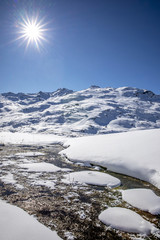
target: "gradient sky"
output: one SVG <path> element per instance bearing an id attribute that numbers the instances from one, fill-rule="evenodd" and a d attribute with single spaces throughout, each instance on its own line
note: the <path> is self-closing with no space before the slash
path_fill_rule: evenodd
<path id="1" fill-rule="evenodd" d="M 30 92 L 47 91 L 51 92 L 64 87 L 74 90 L 79 90 L 87 88 L 92 85 L 98 85 L 102 87 L 114 87 L 129 86 L 148 89 L 160 94 L 160 0 L 0 0 L 0 92 Z M 14 41 L 18 36 L 18 30 L 17 23 L 23 14 L 27 14 L 30 17 L 39 14 L 39 19 L 44 18 L 44 22 L 48 23 L 46 35 L 48 42 L 44 42 L 39 52 L 33 44 L 26 48 L 26 44 L 20 40 Z"/>

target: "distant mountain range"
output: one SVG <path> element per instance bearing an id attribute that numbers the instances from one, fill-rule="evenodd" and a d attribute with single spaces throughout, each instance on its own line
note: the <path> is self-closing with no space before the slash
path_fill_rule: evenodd
<path id="1" fill-rule="evenodd" d="M 128 131 L 141 129 L 160 128 L 160 95 L 157 95 L 150 91 L 141 89 L 128 87 L 114 88 L 101 88 L 97 86 L 92 86 L 85 90 L 75 92 L 64 88 L 58 90 L 54 92 L 41 92 L 32 94 L 16 93 L 4 93 L 0 95 L 0 131 L 22 132 L 47 133 L 70 136 L 79 136 L 91 134 L 103 134 Z"/>

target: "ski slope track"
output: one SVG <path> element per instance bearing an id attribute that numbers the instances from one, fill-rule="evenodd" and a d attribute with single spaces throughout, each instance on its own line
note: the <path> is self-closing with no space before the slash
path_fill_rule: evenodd
<path id="1" fill-rule="evenodd" d="M 65 88 L 52 92 L 41 92 L 33 94 L 16 93 L 4 93 L 0 95 L 0 131 L 20 132 L 45 133 L 69 136 L 81 136 L 95 134 L 102 134 L 124 132 L 132 130 L 147 129 L 160 128 L 160 95 L 156 95 L 151 91 L 128 87 L 114 88 L 102 88 L 95 86 L 93 86 L 85 90 L 74 92 Z"/>

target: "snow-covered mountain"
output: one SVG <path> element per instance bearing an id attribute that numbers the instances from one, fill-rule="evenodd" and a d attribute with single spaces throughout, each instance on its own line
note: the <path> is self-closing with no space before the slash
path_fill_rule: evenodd
<path id="1" fill-rule="evenodd" d="M 102 134 L 140 129 L 160 128 L 160 95 L 156 95 L 151 91 L 128 87 L 114 88 L 101 88 L 96 86 L 92 86 L 85 90 L 74 92 L 71 90 L 65 89 L 59 89 L 54 92 L 40 92 L 36 94 L 27 94 L 21 93 L 15 94 L 10 92 L 1 94 L 0 97 L 0 131 L 46 133 L 71 136 L 78 136 L 92 134 Z"/>

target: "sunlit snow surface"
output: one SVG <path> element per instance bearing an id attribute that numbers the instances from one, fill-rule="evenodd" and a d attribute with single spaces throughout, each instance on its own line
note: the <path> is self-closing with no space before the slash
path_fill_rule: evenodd
<path id="1" fill-rule="evenodd" d="M 34 217 L 27 214 L 26 212 L 19 208 L 15 206 L 13 206 L 1 200 L 0 201 L 0 239 L 3 240 L 32 240 L 45 240 L 43 239 L 52 240 L 58 240 L 62 239 L 55 233 L 57 232 L 52 231 L 43 225 L 38 222 Z"/>
<path id="2" fill-rule="evenodd" d="M 29 170 L 27 171 L 36 172 L 50 172 L 65 171 L 70 171 L 70 169 L 64 168 L 60 168 L 52 164 L 43 162 L 41 163 L 33 163 L 19 164 L 20 167 Z"/>
<path id="3" fill-rule="evenodd" d="M 155 228 L 154 225 L 144 219 L 138 214 L 131 210 L 123 208 L 117 207 L 112 207 L 114 208 L 109 208 L 105 210 L 99 215 L 99 219 L 105 224 L 113 228 L 127 232 L 132 233 L 149 234 L 157 231 L 159 230 Z"/>
<path id="4" fill-rule="evenodd" d="M 63 182 L 68 183 L 73 183 L 77 182 L 84 183 L 92 185 L 107 186 L 112 188 L 115 187 L 119 186 L 121 184 L 120 180 L 108 174 L 100 172 L 94 171 L 82 171 L 80 172 L 76 172 L 70 173 L 66 175 L 64 175 L 64 179 Z"/>
<path id="5" fill-rule="evenodd" d="M 122 196 L 123 200 L 127 202 L 133 206 L 142 210 L 150 212 L 152 214 L 160 214 L 160 197 L 157 196 L 152 190 L 148 189 L 130 189 L 128 190 L 123 190 L 122 192 Z"/>
<path id="6" fill-rule="evenodd" d="M 32 185 L 43 186 L 47 187 L 48 188 L 54 189 L 55 188 L 55 184 L 54 181 L 50 180 L 36 180 L 34 181 L 33 181 Z"/>
<path id="7" fill-rule="evenodd" d="M 160 95 L 155 95 L 153 92 L 141 89 L 128 87 L 114 88 L 101 88 L 93 86 L 91 88 L 76 92 L 66 89 L 59 89 L 54 92 L 41 92 L 32 94 L 16 93 L 18 94 L 8 93 L 0 94 L 0 131 L 23 132 L 59 134 L 65 136 L 79 136 L 91 134 L 97 134 L 121 132 L 132 130 L 154 128 L 160 128 Z"/>
<path id="8" fill-rule="evenodd" d="M 4 183 L 9 184 L 9 183 L 14 184 L 16 183 L 16 180 L 14 178 L 12 173 L 9 173 L 1 177 L 0 178 Z"/>
<path id="9" fill-rule="evenodd" d="M 7 132 L 0 132 L 0 143 L 8 144 L 12 144 L 29 145 L 41 145 L 54 144 L 58 144 L 64 142 L 65 142 L 66 137 L 65 139 L 64 135 L 63 137 L 51 134 L 41 134 L 25 133 L 21 133 L 15 132 L 17 133 Z M 25 153 L 18 153 L 17 157 L 18 156 L 23 156 L 27 154 Z M 28 152 L 27 155 L 29 155 L 32 153 Z M 34 152 L 34 156 L 36 156 L 35 154 Z M 42 153 L 41 155 L 43 155 Z M 33 153 L 32 154 L 33 156 Z"/>
<path id="10" fill-rule="evenodd" d="M 46 154 L 39 152 L 21 152 L 23 153 L 19 153 L 15 154 L 15 156 L 24 157 L 31 157 L 42 156 Z"/>
<path id="11" fill-rule="evenodd" d="M 112 171 L 124 174 L 138 178 L 147 181 L 160 188 L 160 149 L 159 145 L 160 141 L 160 129 L 156 129 L 152 130 L 134 131 L 132 132 L 103 135 L 90 136 L 78 138 L 70 139 L 66 142 L 66 146 L 70 146 L 60 153 L 67 156 L 71 160 L 75 162 L 91 163 L 97 165 L 103 166 Z"/>

